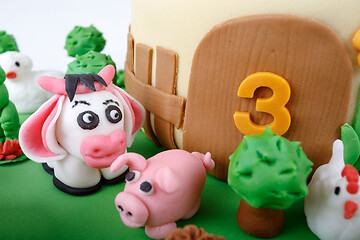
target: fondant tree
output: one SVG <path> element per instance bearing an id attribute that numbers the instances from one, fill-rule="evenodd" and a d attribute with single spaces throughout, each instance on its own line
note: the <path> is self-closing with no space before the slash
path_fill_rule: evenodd
<path id="1" fill-rule="evenodd" d="M 19 144 L 18 139 L 17 141 L 20 126 L 18 114 L 16 110 L 15 106 L 9 99 L 8 91 L 4 83 L 6 78 L 6 74 L 0 66 L 0 160 L 12 160 L 18 157 L 22 154 Z"/>
<path id="2" fill-rule="evenodd" d="M 65 48 L 67 51 L 69 56 L 75 57 L 77 55 L 82 55 L 92 50 L 96 52 L 101 52 L 104 48 L 106 41 L 103 37 L 103 34 L 96 29 L 93 25 L 88 26 L 90 27 L 75 26 L 73 30 L 68 34 L 66 39 Z"/>
<path id="3" fill-rule="evenodd" d="M 6 33 L 6 31 L 0 31 L 0 54 L 9 51 L 19 51 L 17 44 L 14 37 L 13 36 Z"/>
<path id="4" fill-rule="evenodd" d="M 67 74 L 81 74 L 98 73 L 104 66 L 109 65 L 113 65 L 116 69 L 116 66 L 110 55 L 100 53 L 105 46 L 106 41 L 103 37 L 101 32 L 99 32 L 92 24 L 90 27 L 86 27 L 76 26 L 74 28 L 67 36 L 65 47 L 67 51 L 69 56 L 77 57 L 75 58 L 77 59 L 68 64 Z M 123 79 L 123 71 L 120 70 L 113 78 L 113 83 L 119 87 L 124 88 Z"/>
<path id="5" fill-rule="evenodd" d="M 117 80 L 113 83 L 119 87 L 124 89 L 125 88 L 124 77 L 124 70 L 119 70 L 117 73 Z"/>
<path id="6" fill-rule="evenodd" d="M 263 134 L 255 136 L 245 136 L 243 140 L 235 151 L 230 157 L 230 163 L 228 175 L 228 182 L 234 191 L 240 195 L 241 199 L 237 215 L 237 221 L 240 227 L 246 232 L 254 236 L 267 238 L 275 236 L 280 233 L 284 221 L 283 210 L 289 207 L 297 200 L 305 196 L 308 192 L 306 180 L 311 171 L 312 162 L 306 156 L 298 142 L 291 142 L 286 139 L 271 132 L 270 128 L 267 128 Z"/>
<path id="7" fill-rule="evenodd" d="M 6 79 L 6 75 L 2 68 L 0 66 L 0 126 L 1 124 L 0 133 L 0 142 L 4 142 L 6 140 L 18 139 L 18 133 L 20 125 L 18 115 L 15 106 L 9 99 L 9 97 L 7 89 L 4 83 L 5 79 Z"/>
<path id="8" fill-rule="evenodd" d="M 98 74 L 101 69 L 107 65 L 112 65 L 116 68 L 115 64 L 109 55 L 102 54 L 91 50 L 85 54 L 80 56 L 81 55 L 77 55 L 75 60 L 68 64 L 67 74 L 86 74 L 93 73 Z M 113 81 L 115 83 L 117 79 L 117 75 L 115 74 Z"/>

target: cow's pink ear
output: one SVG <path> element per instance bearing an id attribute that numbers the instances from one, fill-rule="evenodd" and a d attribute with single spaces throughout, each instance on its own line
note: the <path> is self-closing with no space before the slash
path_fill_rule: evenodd
<path id="1" fill-rule="evenodd" d="M 49 92 L 55 94 L 65 95 L 67 94 L 65 88 L 65 79 L 58 79 L 54 77 L 47 76 L 43 76 L 38 79 L 38 83 L 40 87 Z"/>
<path id="2" fill-rule="evenodd" d="M 128 112 L 130 118 L 126 118 L 125 119 L 125 123 L 124 129 L 127 137 L 127 146 L 130 147 L 137 133 L 138 133 L 142 126 L 144 122 L 145 118 L 145 110 L 143 106 L 136 100 L 130 95 L 120 88 L 119 88 L 115 86 L 115 95 L 119 94 L 118 95 L 119 98 L 123 99 L 125 103 L 124 108 L 125 108 L 125 112 Z M 129 121 L 126 120 L 127 119 L 129 119 Z"/>
<path id="3" fill-rule="evenodd" d="M 172 193 L 178 190 L 180 186 L 180 180 L 176 173 L 168 167 L 163 167 L 158 170 L 157 171 L 155 175 L 155 181 L 158 187 L 162 190 L 167 193 Z"/>
<path id="4" fill-rule="evenodd" d="M 64 158 L 67 153 L 58 144 L 56 139 L 55 126 L 54 122 L 58 117 L 64 97 L 65 96 L 55 95 L 49 100 L 45 103 L 32 115 L 23 123 L 20 129 L 19 136 L 19 141 L 22 149 L 25 154 L 32 160 L 38 162 L 45 162 L 51 160 L 59 160 Z M 50 151 L 49 146 L 50 144 L 55 151 Z"/>
<path id="5" fill-rule="evenodd" d="M 115 72 L 115 67 L 112 65 L 108 65 L 104 67 L 98 74 L 98 75 L 102 77 L 107 84 L 107 85 L 111 85 L 109 84 L 111 83 L 113 78 L 114 78 L 116 71 Z"/>

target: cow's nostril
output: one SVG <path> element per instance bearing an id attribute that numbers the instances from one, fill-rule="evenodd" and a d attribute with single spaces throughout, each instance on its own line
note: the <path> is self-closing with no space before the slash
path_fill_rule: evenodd
<path id="1" fill-rule="evenodd" d="M 131 212 L 127 212 L 126 215 L 131 216 L 132 216 L 132 213 Z"/>
<path id="2" fill-rule="evenodd" d="M 123 209 L 121 205 L 118 205 L 118 208 L 121 210 L 119 211 L 123 211 Z"/>

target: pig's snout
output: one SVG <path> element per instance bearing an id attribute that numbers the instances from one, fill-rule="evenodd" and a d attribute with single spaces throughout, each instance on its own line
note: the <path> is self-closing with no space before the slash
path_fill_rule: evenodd
<path id="1" fill-rule="evenodd" d="M 120 214 L 120 216 L 124 224 L 129 227 L 134 228 L 143 227 L 145 224 L 148 218 L 148 210 L 144 203 L 137 197 L 134 195 L 130 193 L 124 192 L 120 192 L 115 199 L 115 203 L 116 207 Z"/>
<path id="2" fill-rule="evenodd" d="M 109 167 L 114 160 L 119 156 L 125 152 L 126 148 L 126 136 L 124 130 L 118 130 L 108 135 L 95 135 L 87 137 L 83 140 L 81 144 L 80 151 L 83 156 L 86 163 L 90 166 L 96 168 L 104 168 Z"/>

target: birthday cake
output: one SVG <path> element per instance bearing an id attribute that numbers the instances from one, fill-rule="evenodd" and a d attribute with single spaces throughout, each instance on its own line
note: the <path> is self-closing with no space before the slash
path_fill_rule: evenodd
<path id="1" fill-rule="evenodd" d="M 159 0 L 132 0 L 132 18 L 128 39 L 128 50 L 125 68 L 125 81 L 128 92 L 147 109 L 144 126 L 146 137 L 165 149 L 180 148 L 192 152 L 210 152 L 216 163 L 212 175 L 223 180 L 227 179 L 229 157 L 236 149 L 246 135 L 258 134 L 268 127 L 274 132 L 292 141 L 300 142 L 305 153 L 314 164 L 313 170 L 330 160 L 332 142 L 340 137 L 340 128 L 346 123 L 353 123 L 356 111 L 360 73 L 357 64 L 358 45 L 351 42 L 360 26 L 360 4 L 355 0 L 329 0 L 324 3 L 310 1 L 260 0 L 255 1 L 233 0 L 175 0 L 171 1 Z M 51 182 L 52 176 L 45 173 L 40 165 L 28 160 L 17 165 L 2 167 L 0 171 L 2 178 L 11 180 L 0 186 L 1 191 L 0 219 L 5 219 L 0 226 L 0 239 L 43 239 L 47 237 L 58 239 L 71 238 L 84 239 L 146 239 L 145 229 L 128 229 L 120 220 L 114 205 L 114 197 L 125 188 L 125 183 L 104 187 L 92 195 L 81 197 L 74 197 L 57 190 Z M 224 182 L 208 176 L 201 198 L 201 208 L 191 219 L 176 221 L 179 227 L 191 224 L 227 239 L 252 239 L 236 223 L 236 213 L 240 197 Z M 302 198 L 284 212 L 286 221 L 279 239 L 314 239 L 314 235 L 306 224 Z M 154 145 L 140 132 L 127 152 L 134 152 L 149 158 L 164 150 Z M 265 104 L 265 98 L 275 102 L 270 107 Z M 307 182 L 304 176 L 301 183 Z M 23 231 L 17 231 L 20 225 Z M 285 175 L 290 171 L 285 169 Z"/>
<path id="2" fill-rule="evenodd" d="M 259 134 L 268 126 L 276 133 L 292 141 L 299 141 L 309 159 L 314 162 L 314 170 L 319 166 L 328 162 L 331 156 L 331 147 L 334 140 L 340 137 L 340 127 L 347 122 L 352 123 L 356 109 L 360 74 L 359 68 L 356 64 L 357 51 L 352 44 L 352 38 L 360 26 L 360 4 L 357 0 L 314 2 L 309 0 L 295 1 L 275 0 L 271 1 L 219 0 L 202 0 L 196 1 L 184 0 L 172 1 L 158 0 L 154 1 L 132 0 L 132 18 L 128 39 L 128 50 L 125 71 L 125 82 L 127 89 L 147 110 L 147 116 L 144 127 L 148 138 L 167 149 L 180 148 L 190 151 L 211 152 L 216 163 L 216 167 L 211 174 L 221 179 L 226 179 L 229 162 L 228 158 L 242 140 L 244 135 Z"/>

